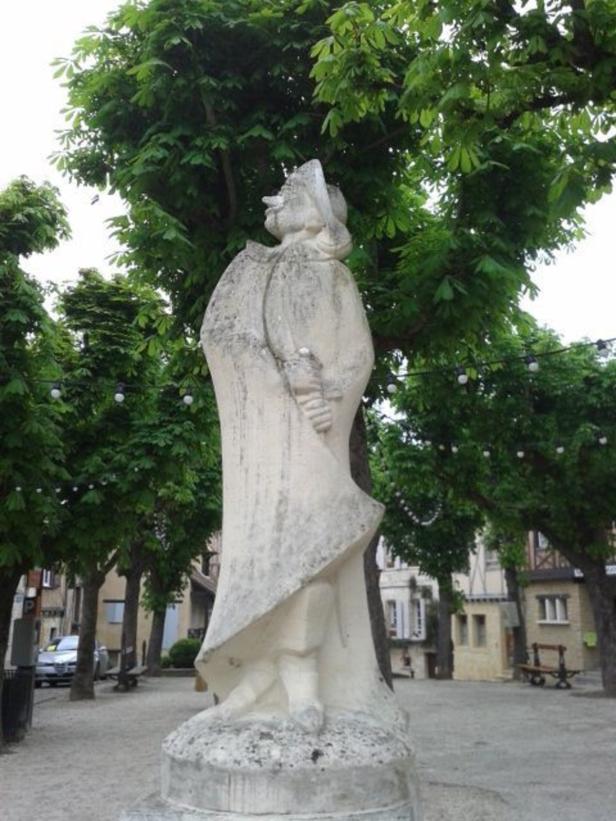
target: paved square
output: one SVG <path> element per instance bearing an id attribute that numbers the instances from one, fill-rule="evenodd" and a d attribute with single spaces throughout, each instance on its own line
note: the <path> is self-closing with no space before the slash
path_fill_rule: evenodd
<path id="1" fill-rule="evenodd" d="M 427 821 L 613 821 L 616 817 L 616 702 L 594 696 L 591 690 L 582 687 L 566 692 L 514 683 L 503 684 L 396 680 L 396 692 L 411 714 L 412 734 L 416 745 Z M 34 817 L 54 821 L 117 821 L 120 811 L 157 789 L 159 748 L 162 738 L 180 723 L 208 704 L 207 696 L 194 692 L 192 679 L 147 679 L 131 694 L 116 694 L 109 683 L 98 685 L 96 702 L 69 703 L 67 689 L 43 689 L 36 692 L 35 726 L 25 741 L 0 759 L 0 817 L 5 821 L 31 821 Z"/>

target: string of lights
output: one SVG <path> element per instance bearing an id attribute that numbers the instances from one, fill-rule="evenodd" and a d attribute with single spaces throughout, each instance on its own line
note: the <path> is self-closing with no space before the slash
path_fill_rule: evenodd
<path id="1" fill-rule="evenodd" d="M 462 450 L 480 450 L 483 457 L 488 460 L 499 450 L 492 445 L 472 442 L 461 444 L 450 441 L 435 441 L 416 432 L 402 419 L 397 419 L 378 409 L 371 410 L 383 419 L 406 431 L 412 438 L 409 444 L 419 447 L 434 449 L 440 453 L 456 455 Z M 516 458 L 522 460 L 533 452 L 552 453 L 562 457 L 568 450 L 566 437 L 561 437 L 556 442 L 532 441 L 528 440 L 520 441 L 515 447 Z M 612 440 L 605 425 L 601 428 L 595 426 L 591 438 L 586 444 L 597 446 L 601 448 L 606 447 Z"/>
<path id="2" fill-rule="evenodd" d="M 399 491 L 395 491 L 394 495 L 400 508 L 415 525 L 422 527 L 429 527 L 433 525 L 441 515 L 442 510 L 442 506 L 439 504 L 432 516 L 424 520 L 420 519 L 413 511 L 404 499 L 403 494 Z M 394 487 L 393 483 L 390 487 Z"/>
<path id="3" fill-rule="evenodd" d="M 171 383 L 161 386 L 138 386 L 123 382 L 118 382 L 115 387 L 113 398 L 117 404 L 121 404 L 125 402 L 128 391 L 156 390 L 160 393 L 170 389 L 175 389 L 178 391 L 180 400 L 187 406 L 191 406 L 195 400 L 191 390 L 175 383 Z M 64 380 L 60 381 L 46 380 L 34 380 L 40 384 L 48 384 L 51 386 L 49 392 L 51 398 L 57 401 L 63 398 L 63 387 L 67 386 L 88 385 L 82 380 Z"/>
<path id="4" fill-rule="evenodd" d="M 610 355 L 616 336 L 605 340 L 600 339 L 595 342 L 587 342 L 577 343 L 548 351 L 521 354 L 516 356 L 497 359 L 484 360 L 473 364 L 472 369 L 476 371 L 498 365 L 502 365 L 521 361 L 525 363 L 530 373 L 535 374 L 540 370 L 540 359 L 562 354 L 575 349 L 595 347 L 602 358 L 607 359 Z M 180 401 L 189 407 L 194 401 L 194 394 L 186 382 L 170 382 L 160 385 L 134 384 L 125 381 L 117 382 L 113 394 L 114 401 L 118 404 L 124 403 L 129 392 L 140 393 L 146 391 L 156 391 L 160 393 L 173 389 L 178 392 Z M 409 377 L 423 377 L 452 372 L 460 386 L 468 384 L 470 377 L 467 367 L 460 365 L 388 373 L 386 389 L 391 396 L 396 393 L 402 380 Z M 94 380 L 86 380 L 57 378 L 49 379 L 37 378 L 29 381 L 35 384 L 49 385 L 49 396 L 56 401 L 62 399 L 68 387 L 88 387 Z M 0 377 L 0 382 L 8 381 L 6 377 Z"/>
<path id="5" fill-rule="evenodd" d="M 485 370 L 491 367 L 517 362 L 523 362 L 531 374 L 536 374 L 541 368 L 540 360 L 546 358 L 563 354 L 572 350 L 595 347 L 599 356 L 603 359 L 609 358 L 616 336 L 605 340 L 601 339 L 596 341 L 576 343 L 548 351 L 534 352 L 527 352 L 515 356 L 496 359 L 485 360 L 474 363 L 472 367 L 475 371 Z M 422 369 L 388 374 L 386 389 L 391 396 L 397 392 L 401 380 L 410 377 L 426 377 L 449 372 L 454 375 L 458 384 L 464 387 L 469 381 L 470 377 L 467 367 L 460 365 L 427 369 Z"/>

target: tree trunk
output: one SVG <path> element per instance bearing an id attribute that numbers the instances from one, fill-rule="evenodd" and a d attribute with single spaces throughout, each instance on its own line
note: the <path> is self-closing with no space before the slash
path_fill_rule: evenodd
<path id="1" fill-rule="evenodd" d="M 118 685 L 125 688 L 129 685 L 125 673 L 137 664 L 138 659 L 137 636 L 141 580 L 143 572 L 143 564 L 135 554 L 135 560 L 127 570 L 121 574 L 126 578 L 122 634 L 120 672 L 118 679 Z"/>
<path id="2" fill-rule="evenodd" d="M 94 699 L 94 655 L 97 623 L 99 590 L 105 579 L 106 574 L 95 567 L 88 569 L 82 578 L 83 586 L 83 594 L 82 617 L 80 625 L 79 640 L 76 670 L 71 684 L 70 695 L 70 701 Z"/>
<path id="3" fill-rule="evenodd" d="M 382 677 L 389 687 L 393 690 L 393 682 L 389 644 L 379 586 L 380 571 L 376 562 L 376 553 L 379 537 L 377 532 L 364 553 L 364 572 L 373 640 L 377 661 Z M 372 484 L 368 456 L 367 438 L 363 413 L 361 406 L 355 417 L 350 438 L 350 452 L 351 474 L 355 482 L 365 493 L 372 494 Z"/>
<path id="4" fill-rule="evenodd" d="M 161 672 L 161 663 L 162 647 L 166 614 L 166 608 L 159 610 L 152 611 L 152 621 L 147 653 L 147 671 L 149 676 L 160 676 Z"/>
<path id="5" fill-rule="evenodd" d="M 438 624 L 436 648 L 436 664 L 437 668 L 436 679 L 453 679 L 453 649 L 451 623 L 451 617 L 453 608 L 452 583 L 450 575 L 438 579 L 439 590 L 438 611 Z"/>
<path id="6" fill-rule="evenodd" d="M 520 588 L 517 569 L 513 567 L 505 567 L 505 578 L 509 600 L 515 603 L 518 618 L 519 626 L 512 629 L 513 637 L 513 677 L 518 680 L 523 677 L 519 667 L 520 664 L 526 663 L 528 659 L 526 622 L 520 595 Z"/>
<path id="7" fill-rule="evenodd" d="M 594 616 L 597 635 L 603 690 L 607 696 L 616 698 L 616 577 L 608 576 L 604 565 L 595 565 L 591 567 L 584 566 L 583 570 L 590 598 Z"/>
<path id="8" fill-rule="evenodd" d="M 22 568 L 6 567 L 0 569 L 0 708 L 2 703 L 2 695 L 5 657 L 7 651 L 12 617 L 14 597 L 21 577 L 23 574 Z M 2 728 L 0 725 L 0 753 L 4 744 Z"/>

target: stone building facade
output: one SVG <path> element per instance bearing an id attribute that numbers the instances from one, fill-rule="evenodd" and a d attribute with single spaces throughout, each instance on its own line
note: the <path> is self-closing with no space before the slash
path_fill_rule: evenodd
<path id="1" fill-rule="evenodd" d="M 434 655 L 428 636 L 428 617 L 430 602 L 437 597 L 438 585 L 433 579 L 420 573 L 418 567 L 410 566 L 399 558 L 394 557 L 382 539 L 377 550 L 377 561 L 380 571 L 380 590 L 387 628 L 389 633 L 392 670 L 395 675 L 412 675 L 417 678 L 427 678 L 431 671 L 431 660 Z"/>
<path id="2" fill-rule="evenodd" d="M 454 586 L 464 597 L 463 611 L 452 616 L 452 638 L 454 645 L 454 678 L 458 680 L 504 680 L 512 677 L 512 656 L 513 644 L 512 629 L 517 623 L 514 609 L 507 599 L 507 590 L 503 571 L 496 553 L 487 549 L 481 538 L 477 538 L 476 551 L 469 556 L 469 573 L 454 575 Z"/>
<path id="3" fill-rule="evenodd" d="M 586 671 L 598 669 L 599 663 L 595 625 L 588 590 L 582 573 L 570 565 L 567 560 L 551 548 L 547 540 L 537 531 L 529 533 L 528 546 L 528 581 L 525 591 L 525 603 L 527 627 L 527 636 L 529 647 L 533 643 L 560 644 L 568 648 L 565 655 L 567 667 Z M 616 573 L 616 565 L 608 563 L 608 572 Z M 550 659 L 546 656 L 545 661 L 549 663 Z"/>

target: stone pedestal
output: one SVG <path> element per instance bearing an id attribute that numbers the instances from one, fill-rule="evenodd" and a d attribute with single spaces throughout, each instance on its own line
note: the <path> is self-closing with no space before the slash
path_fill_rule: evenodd
<path id="1" fill-rule="evenodd" d="M 349 713 L 329 718 L 319 736 L 306 733 L 289 720 L 211 723 L 203 713 L 188 721 L 166 739 L 163 746 L 162 795 L 123 815 L 121 821 L 283 821 L 420 821 L 416 786 L 413 779 L 414 757 L 404 731 L 399 735 L 392 734 L 366 716 Z"/>

